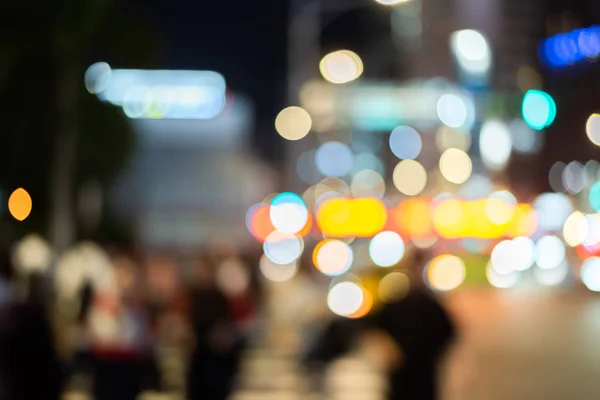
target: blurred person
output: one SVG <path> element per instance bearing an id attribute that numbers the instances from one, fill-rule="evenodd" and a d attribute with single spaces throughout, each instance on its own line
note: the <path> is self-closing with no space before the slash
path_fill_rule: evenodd
<path id="1" fill-rule="evenodd" d="M 63 387 L 64 377 L 60 361 L 56 350 L 55 339 L 49 317 L 49 311 L 46 306 L 48 302 L 47 293 L 45 287 L 44 277 L 36 273 L 22 277 L 28 290 L 26 296 L 20 299 L 13 296 L 9 289 L 10 279 L 14 277 L 12 266 L 8 253 L 0 250 L 0 268 L 2 276 L 3 295 L 0 314 L 0 399 L 16 400 L 55 399 L 60 399 Z"/>
<path id="2" fill-rule="evenodd" d="M 448 314 L 432 292 L 416 278 L 422 276 L 424 261 L 424 253 L 416 253 L 412 268 L 413 284 L 406 296 L 394 302 L 383 304 L 379 310 L 374 310 L 372 314 L 358 320 L 337 318 L 327 325 L 306 358 L 309 363 L 331 361 L 349 351 L 360 342 L 367 352 L 379 359 L 374 361 L 379 364 L 387 375 L 389 386 L 388 400 L 408 399 L 431 400 L 438 398 L 437 366 L 447 347 L 455 337 L 455 327 Z"/>
<path id="3" fill-rule="evenodd" d="M 146 365 L 148 358 L 152 353 L 152 342 L 146 316 L 137 299 L 133 294 L 135 290 L 134 282 L 133 271 L 120 271 L 121 266 L 117 266 L 114 271 L 112 283 L 103 290 L 97 291 L 93 297 L 93 302 L 87 320 L 94 374 L 93 391 L 95 400 L 134 400 L 145 389 L 151 389 L 146 384 L 147 369 Z"/>
<path id="4" fill-rule="evenodd" d="M 193 337 L 193 348 L 190 356 L 187 383 L 187 400 L 225 400 L 231 392 L 239 358 L 242 342 L 231 305 L 226 296 L 217 285 L 214 265 L 203 260 L 196 265 L 193 276 L 192 285 L 189 291 L 188 313 Z"/>

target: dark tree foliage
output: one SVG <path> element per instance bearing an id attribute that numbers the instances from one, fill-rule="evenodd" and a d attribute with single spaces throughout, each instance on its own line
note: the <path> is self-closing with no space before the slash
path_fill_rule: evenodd
<path id="1" fill-rule="evenodd" d="M 76 194 L 81 185 L 90 180 L 100 182 L 106 198 L 114 179 L 127 163 L 135 147 L 135 136 L 126 118 L 119 108 L 103 103 L 85 90 L 83 77 L 85 70 L 93 62 L 106 61 L 116 68 L 151 68 L 157 59 L 159 43 L 141 21 L 143 17 L 138 9 L 128 6 L 126 1 L 94 0 L 61 0 L 33 1 L 19 0 L 0 4 L 0 191 L 1 195 L 0 212 L 4 228 L 16 229 L 16 235 L 31 231 L 48 232 L 50 222 L 51 204 L 55 189 L 52 178 L 57 154 L 64 138 L 63 126 L 73 126 L 74 158 L 67 169 L 73 209 L 76 205 Z M 35 209 L 26 221 L 17 225 L 6 212 L 6 197 L 17 187 L 24 187 L 32 196 Z M 78 234 L 105 241 L 123 239 L 123 230 L 106 205 L 103 216 L 96 231 Z M 73 73 L 76 77 L 76 88 L 70 91 L 74 105 L 72 115 L 57 112 L 59 102 L 65 92 L 64 83 Z"/>

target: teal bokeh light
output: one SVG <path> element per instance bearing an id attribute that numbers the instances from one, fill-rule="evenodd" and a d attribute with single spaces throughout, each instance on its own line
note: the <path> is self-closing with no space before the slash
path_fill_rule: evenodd
<path id="1" fill-rule="evenodd" d="M 537 90 L 530 90 L 524 95 L 522 106 L 522 111 L 523 119 L 532 129 L 541 130 L 551 125 L 555 120 L 557 111 L 555 101 L 548 93 Z"/>
<path id="2" fill-rule="evenodd" d="M 600 211 L 600 181 L 594 184 L 591 188 L 589 192 L 589 201 L 592 207 L 595 211 Z"/>

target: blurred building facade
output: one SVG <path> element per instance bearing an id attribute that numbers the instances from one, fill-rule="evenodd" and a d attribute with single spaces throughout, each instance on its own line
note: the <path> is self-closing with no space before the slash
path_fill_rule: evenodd
<path id="1" fill-rule="evenodd" d="M 185 249 L 205 246 L 218 237 L 242 245 L 251 239 L 242 222 L 248 206 L 264 197 L 264 193 L 272 192 L 269 175 L 273 172 L 250 151 L 250 136 L 252 132 L 254 116 L 251 102 L 243 95 L 228 96 L 226 107 L 220 115 L 211 120 L 173 119 L 131 119 L 138 136 L 138 148 L 129 168 L 117 184 L 113 201 L 123 217 L 135 226 L 136 236 L 144 247 L 157 249 Z"/>

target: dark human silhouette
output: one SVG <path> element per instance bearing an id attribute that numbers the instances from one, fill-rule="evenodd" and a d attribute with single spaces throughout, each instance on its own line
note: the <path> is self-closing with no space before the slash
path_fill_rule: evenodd
<path id="1" fill-rule="evenodd" d="M 64 381 L 63 371 L 56 350 L 52 328 L 45 305 L 47 300 L 44 295 L 44 282 L 42 277 L 37 275 L 32 275 L 22 278 L 27 280 L 28 294 L 24 300 L 13 300 L 2 306 L 0 321 L 0 400 L 56 400 L 60 399 Z M 7 253 L 0 256 L 4 278 L 11 276 L 4 274 L 11 269 Z"/>
<path id="2" fill-rule="evenodd" d="M 187 385 L 187 399 L 192 400 L 225 400 L 231 391 L 233 380 L 237 370 L 237 365 L 242 342 L 236 327 L 231 307 L 226 297 L 213 283 L 211 272 L 201 271 L 202 278 L 196 281 L 190 295 L 189 316 L 194 338 L 194 348 L 190 357 Z M 201 268 L 212 268 L 206 264 L 202 264 Z"/>
<path id="3" fill-rule="evenodd" d="M 389 388 L 388 400 L 433 400 L 438 398 L 437 387 L 437 366 L 444 351 L 455 335 L 455 328 L 450 318 L 433 293 L 423 285 L 415 285 L 403 299 L 383 306 L 373 314 L 359 320 L 345 319 L 337 319 L 327 326 L 308 355 L 307 362 L 327 362 L 350 350 L 360 336 L 371 331 L 381 331 L 387 334 L 399 349 L 401 354 L 400 364 L 388 372 Z M 421 263 L 421 256 L 416 261 Z"/>

